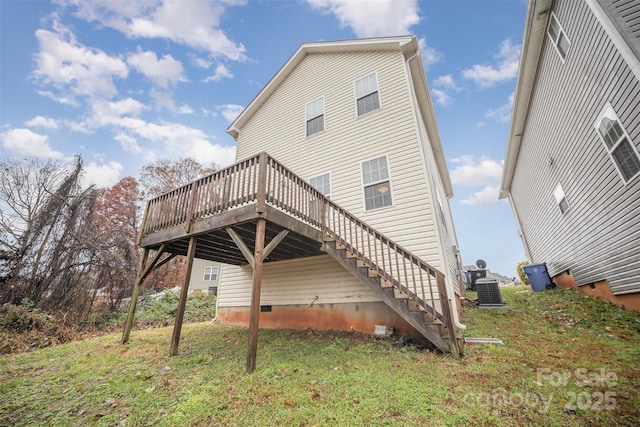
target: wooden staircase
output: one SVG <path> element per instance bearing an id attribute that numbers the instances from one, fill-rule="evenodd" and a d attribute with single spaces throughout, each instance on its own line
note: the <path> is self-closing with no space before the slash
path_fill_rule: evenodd
<path id="1" fill-rule="evenodd" d="M 265 221 L 268 232 L 282 241 L 282 246 L 271 245 L 270 261 L 327 253 L 369 289 L 439 350 L 458 356 L 462 350 L 462 339 L 456 326 L 445 282 L 444 274 L 342 208 L 267 154 L 262 153 L 148 201 L 141 230 L 140 246 L 173 254 L 186 255 L 190 239 L 197 238 L 200 243 L 195 250 L 195 257 L 234 264 L 246 263 L 248 251 L 241 239 L 231 239 L 240 232 L 252 244 L 251 223 Z M 288 247 L 297 249 L 288 252 Z"/>
<path id="2" fill-rule="evenodd" d="M 398 262 L 394 264 L 396 270 L 404 270 L 408 263 L 411 274 L 399 274 L 410 283 L 403 283 L 377 264 L 361 250 L 333 232 L 328 232 L 325 236 L 323 250 L 354 276 L 358 280 L 365 285 L 388 306 L 427 340 L 438 350 L 458 356 L 462 354 L 462 337 L 453 323 L 449 305 L 443 276 L 436 270 L 429 267 L 425 270 L 421 269 L 421 274 L 416 271 L 421 267 L 427 265 L 377 232 L 379 240 L 392 245 L 398 253 L 403 253 L 404 264 L 399 258 L 391 257 Z M 423 298 L 417 294 L 422 292 Z M 429 300 L 423 296 L 430 296 Z M 393 271 L 393 267 L 388 268 Z"/>

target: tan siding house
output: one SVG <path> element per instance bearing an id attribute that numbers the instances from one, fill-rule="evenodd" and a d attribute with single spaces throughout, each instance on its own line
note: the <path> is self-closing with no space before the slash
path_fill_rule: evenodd
<path id="1" fill-rule="evenodd" d="M 334 202 L 444 273 L 452 304 L 461 293 L 457 241 L 448 201 L 452 192 L 416 37 L 398 37 L 303 44 L 227 130 L 238 142 L 237 161 L 265 152 L 330 197 Z M 392 326 L 409 335 L 412 329 L 370 290 L 327 254 L 305 258 L 265 263 L 263 268 L 260 324 L 264 327 L 351 329 L 372 333 L 376 324 Z M 222 269 L 223 279 L 220 289 L 218 319 L 224 322 L 244 325 L 248 323 L 252 289 L 252 267 L 225 264 Z"/>

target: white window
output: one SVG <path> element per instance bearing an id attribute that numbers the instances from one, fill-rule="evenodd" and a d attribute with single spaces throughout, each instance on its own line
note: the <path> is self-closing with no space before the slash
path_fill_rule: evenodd
<path id="1" fill-rule="evenodd" d="M 309 178 L 309 184 L 324 195 L 330 199 L 331 193 L 331 180 L 330 173 L 325 173 L 325 174 Z"/>
<path id="2" fill-rule="evenodd" d="M 306 135 L 307 137 L 324 130 L 324 97 L 320 97 L 306 104 Z"/>
<path id="3" fill-rule="evenodd" d="M 552 13 L 548 29 L 548 33 L 558 52 L 564 60 L 566 57 L 570 46 L 570 42 L 555 15 Z"/>
<path id="4" fill-rule="evenodd" d="M 631 142 L 629 137 L 619 120 L 611 105 L 607 104 L 594 125 L 611 158 L 623 180 L 626 184 L 640 173 L 640 157 L 635 147 Z"/>
<path id="5" fill-rule="evenodd" d="M 363 162 L 362 165 L 362 176 L 366 211 L 393 205 L 391 189 L 390 176 L 387 159 L 387 156 L 382 156 L 377 158 Z"/>
<path id="6" fill-rule="evenodd" d="M 556 201 L 562 214 L 564 214 L 568 209 L 569 211 L 569 205 L 564 192 L 561 185 L 562 184 L 558 184 L 553 194 Z"/>
<path id="7" fill-rule="evenodd" d="M 354 82 L 358 116 L 371 112 L 380 108 L 380 104 L 378 90 L 378 85 L 376 73 L 374 72 Z"/>
<path id="8" fill-rule="evenodd" d="M 203 280 L 206 281 L 216 281 L 218 278 L 218 269 L 220 269 L 216 266 L 211 266 L 209 267 L 205 267 L 204 272 L 204 276 Z"/>

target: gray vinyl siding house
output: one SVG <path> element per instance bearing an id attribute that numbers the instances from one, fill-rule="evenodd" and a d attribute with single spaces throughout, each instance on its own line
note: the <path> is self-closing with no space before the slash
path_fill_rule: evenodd
<path id="1" fill-rule="evenodd" d="M 560 285 L 577 286 L 586 291 L 600 286 L 606 289 L 599 293 L 625 305 L 640 308 L 640 130 L 640 3 L 636 0 L 540 0 L 529 2 L 500 196 L 510 200 L 529 262 L 546 264 L 550 275 Z"/>

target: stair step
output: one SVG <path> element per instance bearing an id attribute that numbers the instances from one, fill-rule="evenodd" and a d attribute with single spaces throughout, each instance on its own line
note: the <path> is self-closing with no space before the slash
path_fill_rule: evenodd
<path id="1" fill-rule="evenodd" d="M 368 277 L 372 278 L 379 277 L 379 274 L 377 270 L 373 269 L 369 269 L 368 273 Z"/>
<path id="2" fill-rule="evenodd" d="M 399 299 L 408 299 L 409 297 L 410 296 L 406 293 L 397 288 L 394 287 L 394 298 Z"/>
<path id="3" fill-rule="evenodd" d="M 389 280 L 385 279 L 381 279 L 380 282 L 380 286 L 383 288 L 389 288 L 393 287 L 393 282 Z"/>
<path id="4" fill-rule="evenodd" d="M 435 318 L 432 313 L 426 312 L 425 310 L 424 315 L 424 323 L 428 325 L 441 325 L 444 323 L 443 322 Z"/>
<path id="5" fill-rule="evenodd" d="M 407 303 L 408 303 L 408 307 L 410 311 L 417 311 L 415 312 L 423 311 L 423 309 L 419 302 L 415 300 L 408 300 Z"/>
<path id="6" fill-rule="evenodd" d="M 335 235 L 330 233 L 326 233 L 324 238 L 325 242 L 331 242 L 336 241 L 336 239 Z"/>
<path id="7" fill-rule="evenodd" d="M 339 250 L 346 250 L 346 246 L 344 244 L 336 242 L 335 245 L 336 249 Z"/>
<path id="8" fill-rule="evenodd" d="M 358 258 L 357 254 L 351 251 L 346 251 L 346 258 L 349 259 L 354 259 Z"/>

